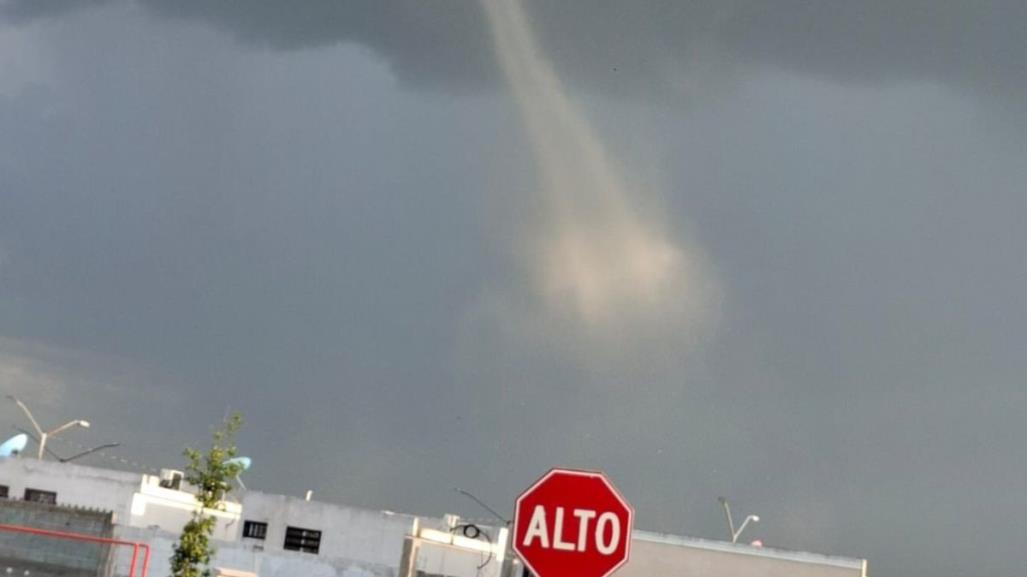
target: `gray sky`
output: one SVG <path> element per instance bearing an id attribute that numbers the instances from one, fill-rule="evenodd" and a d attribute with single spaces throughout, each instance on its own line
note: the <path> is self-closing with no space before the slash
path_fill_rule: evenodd
<path id="1" fill-rule="evenodd" d="M 705 287 L 702 316 L 673 324 L 645 316 L 596 327 L 540 297 L 531 255 L 548 255 L 533 223 L 547 219 L 539 164 L 492 47 L 488 24 L 474 1 L 228 2 L 0 1 L 0 388 L 26 398 L 44 421 L 88 417 L 95 426 L 67 438 L 78 443 L 123 442 L 117 455 L 158 467 L 179 464 L 182 445 L 200 443 L 228 406 L 248 419 L 239 444 L 256 462 L 249 486 L 413 513 L 482 513 L 450 490 L 461 485 L 505 511 L 518 491 L 553 464 L 605 469 L 635 506 L 639 527 L 713 538 L 725 534 L 716 495 L 764 518 L 749 536 L 776 546 L 869 557 L 873 574 L 910 576 L 1021 575 L 1026 466 L 1022 439 L 1027 367 L 1027 162 L 1025 3 L 1016 1 L 943 2 L 526 2 L 531 21 L 552 64 L 634 191 L 631 203 L 702 266 L 694 281 Z M 5 423 L 23 424 L 10 405 L 0 408 Z"/>

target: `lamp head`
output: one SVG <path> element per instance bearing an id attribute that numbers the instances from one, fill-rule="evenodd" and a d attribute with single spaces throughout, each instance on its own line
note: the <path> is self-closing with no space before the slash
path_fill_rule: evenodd
<path id="1" fill-rule="evenodd" d="M 84 428 L 88 428 L 91 426 L 89 421 L 83 420 L 78 420 L 78 425 Z"/>

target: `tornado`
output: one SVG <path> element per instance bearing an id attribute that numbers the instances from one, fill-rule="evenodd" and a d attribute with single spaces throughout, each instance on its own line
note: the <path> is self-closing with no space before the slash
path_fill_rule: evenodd
<path id="1" fill-rule="evenodd" d="M 552 63 L 542 53 L 520 0 L 480 0 L 493 36 L 495 54 L 519 110 L 536 167 L 537 177 L 534 205 L 541 207 L 525 236 L 525 266 L 530 274 L 533 291 L 549 313 L 568 318 L 584 330 L 597 331 L 652 324 L 683 323 L 695 321 L 704 305 L 707 281 L 701 278 L 695 256 L 669 236 L 660 219 L 640 212 L 641 202 L 654 200 L 648 190 L 629 187 L 616 159 L 611 159 L 596 130 L 589 123 L 583 109 L 570 99 Z"/>

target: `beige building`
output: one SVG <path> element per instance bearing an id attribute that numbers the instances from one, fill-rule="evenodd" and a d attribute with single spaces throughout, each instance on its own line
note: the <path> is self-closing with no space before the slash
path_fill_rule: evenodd
<path id="1" fill-rule="evenodd" d="M 634 531 L 629 562 L 616 573 L 615 577 L 867 577 L 867 560 L 784 550 L 725 542 L 666 535 L 641 531 Z"/>

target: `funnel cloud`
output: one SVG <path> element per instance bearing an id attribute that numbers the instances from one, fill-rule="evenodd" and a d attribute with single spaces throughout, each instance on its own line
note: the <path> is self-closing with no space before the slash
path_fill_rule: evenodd
<path id="1" fill-rule="evenodd" d="M 521 3 L 482 1 L 493 34 L 496 53 L 523 118 L 537 170 L 537 203 L 543 207 L 525 251 L 536 291 L 549 312 L 571 319 L 581 328 L 593 333 L 604 329 L 698 322 L 707 298 L 696 258 L 665 231 L 655 216 L 643 214 L 635 205 L 646 192 L 630 189 L 616 162 L 611 158 L 582 110 L 569 98 L 552 65 L 540 51 Z"/>
<path id="2" fill-rule="evenodd" d="M 21 397 L 43 423 L 85 418 L 94 426 L 59 436 L 53 445 L 121 442 L 109 456 L 155 468 L 180 467 L 182 446 L 201 444 L 228 407 L 246 416 L 239 444 L 255 461 L 250 487 L 379 509 L 478 518 L 484 511 L 450 488 L 462 486 L 502 513 L 538 474 L 555 465 L 606 470 L 636 508 L 639 528 L 716 539 L 728 536 L 717 496 L 762 519 L 745 534 L 774 547 L 869 558 L 871 575 L 1022 577 L 1025 459 L 1021 458 L 1027 369 L 1026 150 L 1027 4 L 1021 0 L 867 2 L 724 0 L 337 1 L 0 0 L 0 391 Z M 0 427 L 25 426 L 24 414 L 11 402 L 0 403 Z M 124 467 L 100 454 L 81 462 Z"/>

